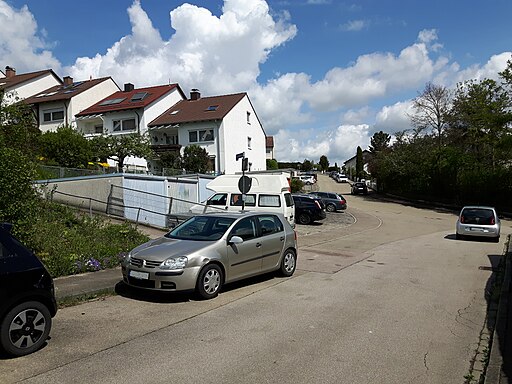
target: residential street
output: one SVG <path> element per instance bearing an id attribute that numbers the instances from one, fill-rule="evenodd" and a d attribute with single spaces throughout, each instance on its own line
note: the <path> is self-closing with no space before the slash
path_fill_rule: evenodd
<path id="1" fill-rule="evenodd" d="M 327 219 L 318 224 L 297 227 L 299 238 L 298 270 L 292 278 L 277 278 L 272 275 L 230 285 L 213 301 L 196 301 L 183 294 L 170 295 L 138 294 L 122 290 L 119 295 L 59 310 L 48 345 L 33 355 L 11 360 L 0 360 L 0 383 L 66 383 L 76 382 L 99 383 L 295 383 L 463 383 L 472 365 L 480 339 L 487 338 L 486 316 L 487 306 L 486 296 L 492 274 L 491 268 L 503 253 L 505 235 L 511 233 L 511 221 L 502 221 L 502 239 L 500 243 L 455 240 L 454 231 L 456 217 L 454 213 L 412 207 L 349 194 L 349 184 L 337 184 L 326 176 L 319 176 L 320 190 L 342 192 L 347 199 L 348 209 L 341 213 L 329 213 Z"/>

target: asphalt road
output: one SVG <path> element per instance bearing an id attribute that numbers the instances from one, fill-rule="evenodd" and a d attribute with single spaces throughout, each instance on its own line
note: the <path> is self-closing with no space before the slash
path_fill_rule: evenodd
<path id="1" fill-rule="evenodd" d="M 502 254 L 504 237 L 500 244 L 477 241 L 455 241 L 453 232 L 456 218 L 454 213 L 415 208 L 348 194 L 348 185 L 336 183 L 326 177 L 320 177 L 319 189 L 344 193 L 348 201 L 347 212 L 330 214 L 322 224 L 297 227 L 299 238 L 298 270 L 291 279 L 266 276 L 229 286 L 213 301 L 196 301 L 187 295 L 144 295 L 121 291 L 119 295 L 60 310 L 55 319 L 50 341 L 44 349 L 32 355 L 12 360 L 0 360 L 0 383 L 127 383 L 317 383 L 462 383 L 472 364 L 480 339 L 486 337 L 486 293 L 492 274 L 491 268 Z M 503 222 L 503 234 L 511 233 L 511 222 Z"/>

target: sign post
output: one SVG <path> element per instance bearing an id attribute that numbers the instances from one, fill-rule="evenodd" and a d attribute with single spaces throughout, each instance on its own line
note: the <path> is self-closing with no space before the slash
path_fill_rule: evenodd
<path id="1" fill-rule="evenodd" d="M 242 177 L 239 179 L 238 186 L 239 189 L 242 194 L 242 211 L 246 210 L 245 209 L 246 194 L 248 193 L 251 187 L 252 181 L 250 177 L 245 176 L 245 172 L 248 168 L 248 158 L 245 157 L 245 152 L 241 152 L 243 153 L 236 154 L 236 161 L 242 158 Z"/>

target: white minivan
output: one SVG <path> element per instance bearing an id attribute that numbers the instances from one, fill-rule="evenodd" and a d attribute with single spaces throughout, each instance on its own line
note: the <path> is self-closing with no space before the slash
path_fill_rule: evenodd
<path id="1" fill-rule="evenodd" d="M 246 174 L 251 180 L 251 186 L 249 190 L 246 194 L 242 194 L 239 189 L 238 184 L 242 175 L 223 175 L 219 176 L 207 184 L 207 188 L 215 192 L 204 203 L 195 205 L 191 207 L 190 212 L 196 214 L 211 212 L 218 210 L 239 211 L 243 209 L 247 211 L 257 211 L 282 213 L 289 223 L 295 227 L 294 206 L 294 202 L 290 190 L 290 184 L 288 179 L 285 174 L 263 174 Z"/>

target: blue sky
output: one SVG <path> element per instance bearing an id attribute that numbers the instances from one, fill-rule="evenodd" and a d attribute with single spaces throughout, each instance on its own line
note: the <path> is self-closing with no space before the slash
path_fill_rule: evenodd
<path id="1" fill-rule="evenodd" d="M 51 68 L 60 76 L 70 75 L 76 80 L 110 75 L 120 86 L 129 81 L 137 87 L 177 82 L 187 94 L 191 88 L 199 88 L 204 96 L 244 91 L 248 93 L 267 134 L 274 135 L 276 158 L 281 161 L 317 160 L 325 154 L 331 162 L 340 164 L 355 154 L 357 146 L 366 148 L 373 133 L 382 130 L 391 134 L 409 128 L 410 101 L 430 82 L 453 88 L 457 82 L 469 79 L 494 78 L 512 56 L 511 0 L 467 1 L 463 0 L 419 2 L 414 1 L 256 0 L 207 0 L 189 2 L 157 0 L 74 1 L 64 0 L 0 0 L 0 69 L 13 65 L 19 73 Z"/>

